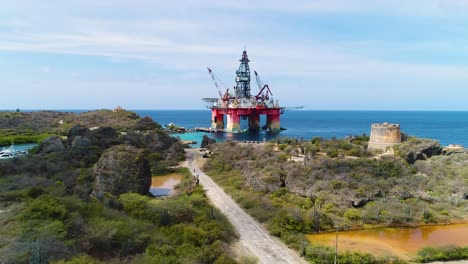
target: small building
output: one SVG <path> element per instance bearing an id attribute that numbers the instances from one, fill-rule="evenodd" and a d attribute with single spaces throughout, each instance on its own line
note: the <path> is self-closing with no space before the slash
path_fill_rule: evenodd
<path id="1" fill-rule="evenodd" d="M 449 145 L 443 148 L 443 153 L 446 155 L 456 153 L 464 153 L 465 151 L 465 149 L 463 145 L 457 144 L 449 144 Z"/>
<path id="2" fill-rule="evenodd" d="M 450 144 L 445 148 L 450 149 L 459 150 L 463 150 L 464 148 L 464 146 L 460 144 Z"/>
<path id="3" fill-rule="evenodd" d="M 113 111 L 114 112 L 126 112 L 126 110 L 120 106 L 116 107 Z"/>
<path id="4" fill-rule="evenodd" d="M 388 148 L 393 146 L 402 142 L 401 132 L 399 124 L 391 124 L 387 122 L 382 123 L 375 123 L 371 125 L 371 129 L 370 138 L 368 146 L 368 150 L 377 150 L 386 151 Z"/>

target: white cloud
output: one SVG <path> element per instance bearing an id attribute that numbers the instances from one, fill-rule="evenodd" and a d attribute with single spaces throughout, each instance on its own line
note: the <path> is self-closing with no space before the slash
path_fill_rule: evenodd
<path id="1" fill-rule="evenodd" d="M 169 69 L 196 71 L 204 68 L 208 64 L 220 71 L 232 71 L 232 64 L 240 55 L 240 47 L 234 43 L 219 42 L 215 43 L 203 43 L 190 40 L 184 43 L 174 41 L 153 35 L 145 36 L 122 32 L 94 32 L 75 34 L 70 33 L 64 34 L 53 33 L 35 34 L 0 34 L 0 50 L 65 54 L 108 57 L 111 61 L 117 61 L 125 59 L 140 60 L 158 64 Z M 317 43 L 303 45 L 295 43 L 286 43 L 288 49 L 283 49 L 282 44 L 265 46 L 258 40 L 254 40 L 250 46 L 249 54 L 257 59 L 252 61 L 252 65 L 256 66 L 264 72 L 277 73 L 283 76 L 335 78 L 350 79 L 372 79 L 411 76 L 419 78 L 468 78 L 468 68 L 464 66 L 400 63 L 384 61 L 346 52 L 331 46 L 326 47 Z M 43 73 L 49 73 L 52 69 L 47 65 L 42 68 Z"/>
<path id="2" fill-rule="evenodd" d="M 303 18 L 323 14 L 342 19 L 342 15 L 358 16 L 362 14 L 389 16 L 397 20 L 401 17 L 434 22 L 436 26 L 442 17 L 444 21 L 459 18 L 467 7 L 467 1 L 441 0 L 415 0 L 411 1 L 395 0 L 335 0 L 249 1 L 245 0 L 233 1 L 208 0 L 200 1 L 156 1 L 146 0 L 140 1 L 107 0 L 103 1 L 57 1 L 49 5 L 53 7 L 50 11 L 43 4 L 33 3 L 22 9 L 21 5 L 10 2 L 4 6 L 19 18 L 0 20 L 0 24 L 8 27 L 7 31 L 0 30 L 0 51 L 30 52 L 104 57 L 117 64 L 129 60 L 157 64 L 168 70 L 169 75 L 157 78 L 132 72 L 128 74 L 128 83 L 120 85 L 121 89 L 132 89 L 133 81 L 144 87 L 172 87 L 169 93 L 190 88 L 200 91 L 214 91 L 208 78 L 201 84 L 199 75 L 204 73 L 206 65 L 212 67 L 226 83 L 231 83 L 242 47 L 246 45 L 252 61 L 251 66 L 267 78 L 279 83 L 285 78 L 290 86 L 303 91 L 308 90 L 313 80 L 325 85 L 342 84 L 342 90 L 348 89 L 347 82 L 357 83 L 370 82 L 385 89 L 394 81 L 410 86 L 416 80 L 420 81 L 414 89 L 425 90 L 425 83 L 436 84 L 445 80 L 468 81 L 468 65 L 443 64 L 436 61 L 423 64 L 409 58 L 404 61 L 395 60 L 388 56 L 383 58 L 377 54 L 404 51 L 408 52 L 422 50 L 443 52 L 447 50 L 468 54 L 462 36 L 457 45 L 443 38 L 411 43 L 397 39 L 391 41 L 375 39 L 369 36 L 348 40 L 322 41 L 321 35 L 306 27 L 302 27 L 303 34 L 287 35 L 296 30 L 295 24 L 288 24 L 290 18 Z M 93 84 L 87 83 L 88 87 L 114 86 L 113 78 L 121 78 L 111 74 L 103 75 Z M 441 27 L 450 27 L 456 32 L 466 32 L 463 23 L 440 23 Z M 84 72 L 68 74 L 76 79 L 90 77 Z M 40 69 L 45 73 L 51 72 L 52 68 L 48 64 Z"/>

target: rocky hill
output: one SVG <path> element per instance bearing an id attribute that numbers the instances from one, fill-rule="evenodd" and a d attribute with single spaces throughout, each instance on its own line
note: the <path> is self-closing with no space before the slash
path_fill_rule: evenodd
<path id="1" fill-rule="evenodd" d="M 0 112 L 0 129 L 30 130 L 34 130 L 38 132 L 46 131 L 58 127 L 59 121 L 74 114 L 68 113 L 52 111 L 39 111 L 37 112 Z"/>
<path id="2" fill-rule="evenodd" d="M 76 125 L 81 125 L 88 128 L 97 127 L 111 127 L 118 130 L 130 130 L 128 129 L 143 130 L 156 129 L 162 127 L 148 117 L 141 118 L 135 112 L 128 111 L 96 110 L 94 111 L 84 112 L 79 114 L 67 112 L 48 111 L 28 112 L 0 112 L 0 130 L 33 130 L 39 133 L 48 132 L 53 132 L 66 133 L 72 127 Z"/>
<path id="3" fill-rule="evenodd" d="M 96 111 L 83 112 L 79 114 L 67 112 L 46 111 L 30 112 L 0 112 L 0 146 L 6 146 L 11 144 L 36 143 L 41 141 L 51 135 L 67 136 L 70 129 L 77 125 L 82 126 L 88 129 L 96 129 L 104 127 L 111 127 L 115 130 L 120 132 L 143 131 L 161 131 L 161 126 L 149 117 L 142 118 L 133 112 L 129 111 L 96 110 Z"/>
<path id="4" fill-rule="evenodd" d="M 139 129 L 146 130 L 160 128 L 162 127 L 153 121 L 150 117 L 146 117 L 142 118 L 135 113 L 130 111 L 123 111 L 117 112 L 110 110 L 98 110 L 94 111 L 85 112 L 80 114 L 72 114 L 68 116 L 62 122 L 64 126 L 71 126 L 79 124 L 88 128 L 97 127 L 111 127 L 118 130 L 126 130 L 130 129 L 141 130 Z"/>

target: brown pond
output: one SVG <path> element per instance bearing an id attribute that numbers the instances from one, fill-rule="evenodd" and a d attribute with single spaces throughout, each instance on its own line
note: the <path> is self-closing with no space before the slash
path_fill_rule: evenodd
<path id="1" fill-rule="evenodd" d="M 154 196 L 166 196 L 170 195 L 174 193 L 174 187 L 182 180 L 183 176 L 179 174 L 175 173 L 171 174 L 170 174 L 162 176 L 153 176 L 150 191 Z"/>
<path id="2" fill-rule="evenodd" d="M 438 246 L 449 245 L 468 246 L 468 224 L 463 224 L 425 226 L 410 228 L 377 228 L 360 230 L 343 232 L 338 232 L 338 247 L 339 251 L 359 251 L 381 256 L 394 255 L 407 259 L 415 256 L 418 250 L 424 247 L 429 246 L 440 247 Z M 323 233 L 321 234 L 312 234 L 307 237 L 312 244 L 321 244 L 335 247 L 336 233 Z"/>

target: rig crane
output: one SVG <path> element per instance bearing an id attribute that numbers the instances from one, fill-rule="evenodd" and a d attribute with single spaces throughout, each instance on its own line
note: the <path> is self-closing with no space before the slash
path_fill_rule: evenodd
<path id="1" fill-rule="evenodd" d="M 269 95 L 273 96 L 273 95 L 268 85 L 263 83 L 260 77 L 256 71 L 254 71 L 256 78 L 257 84 L 259 88 L 259 92 L 255 97 L 256 100 L 266 101 L 269 100 Z M 265 91 L 265 94 L 262 93 Z"/>
<path id="2" fill-rule="evenodd" d="M 210 68 L 206 68 L 208 69 L 208 73 L 210 74 L 211 78 L 213 81 L 220 97 L 221 98 L 223 98 L 223 95 L 221 91 L 220 86 L 217 80 L 217 79 L 214 74 Z"/>
<path id="3" fill-rule="evenodd" d="M 207 68 L 212 80 L 213 80 L 214 83 L 219 95 L 219 99 L 217 98 L 203 98 L 203 102 L 204 101 L 208 103 L 214 103 L 218 101 L 220 99 L 224 102 L 228 101 L 232 99 L 236 99 L 229 93 L 229 88 L 227 88 L 225 94 L 224 92 L 224 96 L 222 92 L 221 93 L 220 83 L 224 86 L 221 81 L 218 81 L 218 79 L 210 68 Z"/>

